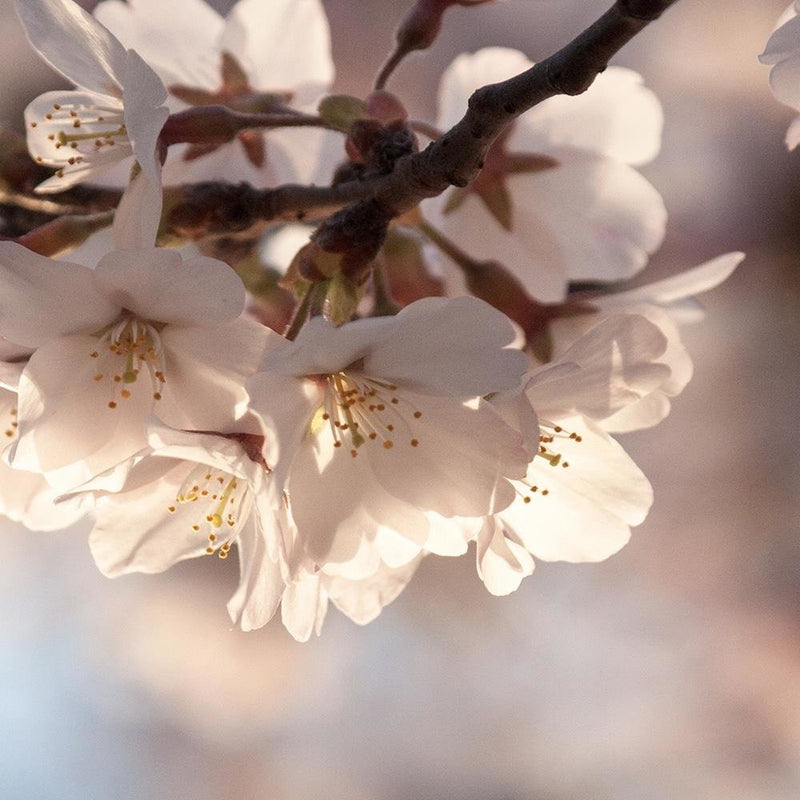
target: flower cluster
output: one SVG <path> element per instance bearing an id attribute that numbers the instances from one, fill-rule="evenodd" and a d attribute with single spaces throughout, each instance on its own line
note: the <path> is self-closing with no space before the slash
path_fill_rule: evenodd
<path id="1" fill-rule="evenodd" d="M 517 119 L 491 144 L 478 177 L 404 213 L 388 213 L 366 196 L 355 224 L 341 214 L 320 218 L 281 256 L 289 226 L 242 226 L 231 212 L 229 230 L 200 212 L 189 226 L 177 209 L 193 181 L 214 188 L 247 180 L 252 192 L 333 175 L 330 205 L 343 205 L 335 191 L 385 179 L 401 159 L 413 157 L 423 136 L 435 141 L 460 120 L 472 90 L 531 69 L 519 52 L 497 47 L 458 57 L 442 78 L 437 124 L 411 122 L 401 101 L 381 88 L 363 99 L 326 94 L 333 80 L 327 23 L 319 0 L 240 0 L 225 20 L 200 0 L 158 6 L 147 0 L 103 0 L 91 16 L 70 0 L 16 0 L 30 43 L 77 88 L 41 95 L 25 111 L 29 150 L 36 164 L 56 169 L 36 190 L 52 194 L 83 183 L 119 188 L 112 242 L 98 235 L 93 247 L 53 246 L 48 229 L 0 244 L 0 380 L 6 441 L 0 511 L 36 530 L 58 529 L 91 515 L 90 551 L 104 575 L 163 571 L 184 558 L 238 555 L 241 579 L 227 609 L 245 631 L 263 626 L 279 609 L 286 628 L 300 641 L 319 631 L 330 602 L 357 623 L 369 622 L 400 593 L 425 555 L 463 556 L 473 544 L 479 576 L 493 595 L 513 592 L 538 560 L 598 561 L 618 551 L 653 502 L 650 483 L 611 434 L 659 423 L 692 374 L 677 328 L 696 308 L 692 297 L 726 280 L 743 256 L 733 252 L 664 281 L 621 292 L 618 282 L 637 273 L 662 240 L 667 215 L 658 192 L 634 169 L 658 154 L 661 106 L 636 73 L 612 67 L 580 98 L 552 97 Z"/>

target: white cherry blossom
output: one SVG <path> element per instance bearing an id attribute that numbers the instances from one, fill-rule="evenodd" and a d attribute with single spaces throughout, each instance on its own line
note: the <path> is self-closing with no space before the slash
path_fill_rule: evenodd
<path id="1" fill-rule="evenodd" d="M 225 19 L 203 0 L 179 0 L 165 4 L 156 0 L 105 0 L 96 7 L 95 16 L 128 46 L 138 51 L 161 77 L 170 91 L 169 106 L 174 112 L 196 105 L 223 104 L 237 111 L 260 113 L 292 103 L 295 109 L 307 109 L 325 92 L 334 78 L 327 20 L 320 0 L 239 0 Z M 164 169 L 164 182 L 170 184 L 205 180 L 246 181 L 256 186 L 314 179 L 318 164 L 331 147 L 342 148 L 339 138 L 311 128 L 244 132 L 235 141 L 221 145 L 173 146 Z"/>
<path id="2" fill-rule="evenodd" d="M 517 589 L 522 579 L 534 570 L 534 557 L 546 561 L 601 561 L 616 552 L 630 539 L 630 528 L 643 522 L 653 499 L 649 482 L 622 447 L 596 424 L 646 396 L 670 378 L 670 370 L 662 361 L 668 339 L 644 317 L 632 315 L 609 317 L 575 342 L 558 363 L 539 368 L 530 375 L 523 394 L 509 392 L 494 399 L 506 419 L 522 432 L 532 457 L 525 479 L 512 482 L 517 493 L 514 502 L 487 520 L 477 539 L 478 571 L 490 592 L 505 595 Z"/>
<path id="3" fill-rule="evenodd" d="M 693 362 L 681 340 L 678 326 L 702 320 L 704 313 L 695 296 L 712 289 L 724 282 L 744 258 L 743 253 L 733 251 L 671 277 L 643 285 L 637 288 L 592 298 L 588 303 L 598 312 L 557 318 L 551 322 L 550 329 L 554 358 L 558 359 L 586 331 L 610 315 L 623 313 L 643 316 L 658 327 L 667 339 L 667 348 L 659 360 L 670 368 L 670 378 L 636 402 L 629 403 L 599 424 L 605 431 L 619 433 L 651 427 L 661 421 L 669 414 L 672 398 L 680 394 L 693 375 Z"/>
<path id="4" fill-rule="evenodd" d="M 393 568 L 408 563 L 430 543 L 431 511 L 444 517 L 483 517 L 509 504 L 515 495 L 505 476 L 521 476 L 528 461 L 518 436 L 481 397 L 489 393 L 518 386 L 527 360 L 521 352 L 508 348 L 515 335 L 507 319 L 485 303 L 468 297 L 449 301 L 432 297 L 409 305 L 395 317 L 364 319 L 336 328 L 319 317 L 308 321 L 296 339 L 265 354 L 258 372 L 247 383 L 252 408 L 266 424 L 266 459 L 275 468 L 274 479 L 286 497 L 297 532 L 297 549 L 289 555 L 292 565 L 323 564 L 328 572 L 357 581 L 373 574 L 384 563 Z"/>
<path id="5" fill-rule="evenodd" d="M 19 436 L 10 459 L 15 467 L 45 474 L 62 488 L 72 488 L 119 463 L 145 445 L 145 421 L 152 412 L 175 426 L 219 431 L 244 412 L 246 396 L 242 383 L 257 361 L 269 331 L 242 316 L 246 294 L 238 276 L 224 263 L 201 256 L 184 261 L 179 253 L 167 249 L 118 250 L 105 255 L 94 270 L 78 264 L 44 258 L 12 242 L 0 242 L 0 336 L 33 351 L 19 378 Z"/>
<path id="6" fill-rule="evenodd" d="M 51 66 L 76 85 L 76 90 L 48 92 L 35 99 L 24 111 L 30 153 L 38 163 L 56 168 L 56 174 L 36 187 L 38 192 L 58 192 L 85 181 L 92 182 L 131 156 L 135 157 L 150 189 L 149 202 L 160 204 L 159 164 L 156 152 L 157 138 L 167 117 L 166 90 L 160 79 L 135 51 L 125 49 L 107 29 L 72 0 L 16 0 L 15 6 L 30 43 Z"/>
<path id="7" fill-rule="evenodd" d="M 424 216 L 472 257 L 497 260 L 512 271 L 536 300 L 551 302 L 563 300 L 569 281 L 615 281 L 630 277 L 641 269 L 663 238 L 667 212 L 658 193 L 633 167 L 649 162 L 659 151 L 662 117 L 659 102 L 634 71 L 610 66 L 585 93 L 575 97 L 553 96 L 523 115 L 492 145 L 479 178 L 465 189 L 453 189 L 421 205 Z M 487 48 L 470 55 L 460 55 L 445 72 L 440 85 L 438 125 L 445 131 L 462 117 L 470 94 L 480 86 L 502 80 L 533 66 L 521 52 L 504 48 Z"/>

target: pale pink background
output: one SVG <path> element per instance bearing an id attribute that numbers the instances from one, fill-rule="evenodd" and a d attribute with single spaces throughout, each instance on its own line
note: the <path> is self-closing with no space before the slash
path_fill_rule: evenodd
<path id="1" fill-rule="evenodd" d="M 767 70 L 755 61 L 785 0 L 683 0 L 622 53 L 615 62 L 641 70 L 664 104 L 667 122 L 662 156 L 644 171 L 664 195 L 671 217 L 666 244 L 652 263 L 653 274 L 669 274 L 728 250 L 745 249 L 749 258 L 726 286 L 704 298 L 709 317 L 684 333 L 697 373 L 664 425 L 623 440 L 655 485 L 657 503 L 629 546 L 609 562 L 594 566 L 544 565 L 509 599 L 492 598 L 481 588 L 470 559 L 428 561 L 405 593 L 373 624 L 361 630 L 332 612 L 320 640 L 296 645 L 277 623 L 248 636 L 231 629 L 223 606 L 236 581 L 236 559 L 186 562 L 165 575 L 107 581 L 93 568 L 83 528 L 60 534 L 33 534 L 7 524 L 0 542 L 0 594 L 6 608 L 0 633 L 0 795 L 6 800 L 75 800 L 125 798 L 393 800 L 447 798 L 469 800 L 796 800 L 800 795 L 800 536 L 798 530 L 798 403 L 800 154 L 786 154 L 781 140 L 793 112 L 776 104 L 767 89 Z M 520 47 L 541 59 L 590 21 L 606 4 L 588 0 L 510 0 L 476 9 L 454 9 L 435 49 L 404 64 L 392 85 L 418 116 L 432 111 L 437 76 L 457 52 L 495 43 Z M 328 0 L 341 90 L 363 94 L 406 2 Z M 29 52 L 6 0 L 0 0 L 3 63 L 0 79 L 0 116 L 17 128 L 25 101 L 56 83 Z"/>

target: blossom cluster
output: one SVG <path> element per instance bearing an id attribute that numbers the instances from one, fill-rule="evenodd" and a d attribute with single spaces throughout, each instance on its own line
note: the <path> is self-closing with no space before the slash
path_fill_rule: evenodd
<path id="1" fill-rule="evenodd" d="M 261 627 L 277 612 L 297 640 L 319 632 L 330 602 L 357 623 L 369 622 L 402 591 L 425 555 L 463 556 L 473 544 L 478 575 L 492 594 L 509 594 L 534 570 L 534 561 L 599 561 L 618 551 L 646 516 L 653 498 L 651 484 L 611 434 L 650 427 L 664 418 L 693 371 L 677 327 L 699 315 L 694 296 L 726 280 L 743 256 L 732 252 L 658 283 L 620 288 L 642 269 L 663 238 L 667 214 L 657 190 L 636 170 L 659 153 L 661 105 L 637 73 L 610 66 L 581 97 L 551 97 L 520 117 L 492 144 L 478 177 L 395 219 L 371 250 L 327 248 L 318 227 L 277 224 L 228 237 L 208 230 L 179 236 L 164 227 L 175 190 L 200 181 L 268 187 L 391 172 L 393 155 L 404 157 L 458 122 L 474 89 L 518 74 L 532 65 L 522 53 L 499 47 L 459 56 L 441 78 L 438 120 L 414 126 L 399 99 L 381 89 L 362 100 L 329 94 L 334 76 L 327 23 L 320 0 L 240 0 L 225 19 L 200 0 L 183 0 L 162 6 L 146 0 L 103 0 L 91 16 L 70 0 L 16 0 L 30 44 L 77 88 L 45 93 L 25 110 L 28 149 L 36 164 L 55 170 L 36 189 L 51 195 L 84 183 L 120 190 L 110 238 L 101 233 L 53 253 L 14 241 L 0 241 L 0 378 L 6 439 L 0 512 L 36 530 L 55 530 L 91 516 L 90 552 L 104 575 L 161 571 L 184 558 L 238 554 L 241 578 L 227 610 L 244 630 Z M 221 109 L 246 126 L 223 137 L 211 127 Z"/>

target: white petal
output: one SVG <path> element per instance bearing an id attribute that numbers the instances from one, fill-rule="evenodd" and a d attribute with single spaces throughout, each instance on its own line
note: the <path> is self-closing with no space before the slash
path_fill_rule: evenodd
<path id="1" fill-rule="evenodd" d="M 746 254 L 739 252 L 732 252 L 717 257 L 703 264 L 668 278 L 645 285 L 638 288 L 597 298 L 593 303 L 604 310 L 609 310 L 638 303 L 651 303 L 659 305 L 668 305 L 715 288 L 726 280 L 744 258 Z"/>
<path id="2" fill-rule="evenodd" d="M 61 335 L 79 331 L 93 331 L 111 322 L 119 314 L 120 306 L 102 295 L 93 287 L 93 271 L 80 265 L 53 260 L 37 254 L 13 242 L 0 242 L 0 335 L 20 345 L 35 347 Z"/>
<path id="3" fill-rule="evenodd" d="M 557 302 L 564 299 L 567 289 L 567 266 L 557 238 L 535 215 L 527 215 L 523 223 L 519 217 L 519 198 L 514 195 L 512 209 L 514 224 L 514 230 L 509 232 L 500 225 L 477 195 L 469 195 L 458 208 L 448 213 L 443 213 L 449 192 L 445 192 L 437 198 L 424 201 L 421 206 L 424 216 L 440 231 L 472 257 L 481 260 L 495 260 L 514 274 L 530 295 L 543 302 Z M 518 233 L 522 224 L 528 227 L 528 242 L 523 242 Z M 447 283 L 448 293 L 455 294 L 451 278 Z"/>
<path id="4" fill-rule="evenodd" d="M 240 533 L 237 540 L 240 570 L 240 581 L 236 591 L 229 601 L 227 607 L 233 623 L 239 623 L 243 631 L 254 630 L 264 626 L 274 615 L 284 589 L 284 584 L 281 577 L 279 565 L 270 558 L 264 537 L 253 519 Z"/>
<path id="5" fill-rule="evenodd" d="M 319 576 L 307 575 L 300 582 L 287 586 L 282 598 L 281 607 L 282 621 L 287 630 L 297 641 L 304 642 L 310 638 L 312 632 L 319 633 L 327 611 L 328 601 L 327 595 L 321 585 L 321 580 Z"/>
<path id="6" fill-rule="evenodd" d="M 193 530 L 192 525 L 197 523 L 197 508 L 191 504 L 179 504 L 176 499 L 180 486 L 195 466 L 192 462 L 150 457 L 141 462 L 132 471 L 125 490 L 99 498 L 96 513 L 97 521 L 90 535 L 89 542 L 94 559 L 101 572 L 110 578 L 131 572 L 157 573 L 167 569 L 180 560 L 204 555 L 208 543 L 203 533 Z"/>
<path id="7" fill-rule="evenodd" d="M 216 45 L 225 25 L 222 18 L 205 0 L 170 0 L 169 4 L 160 0 L 134 0 L 124 3 L 117 0 L 106 0 L 97 6 L 93 15 L 115 34 L 126 47 L 134 49 L 156 70 L 166 83 L 187 85 L 213 90 L 219 88 L 221 80 L 219 51 Z"/>
<path id="8" fill-rule="evenodd" d="M 212 327 L 235 319 L 244 311 L 245 291 L 241 280 L 228 265 L 215 259 L 200 256 L 184 261 L 178 252 L 164 248 L 146 249 L 113 252 L 101 260 L 93 273 L 95 284 L 107 297 L 143 319 L 190 327 Z"/>
<path id="9" fill-rule="evenodd" d="M 254 371 L 263 350 L 265 339 L 273 332 L 243 315 L 232 322 L 213 328 L 184 328 L 169 326 L 162 331 L 161 338 L 166 364 L 164 385 L 161 400 L 156 410 L 160 419 L 177 428 L 228 432 L 234 429 L 234 423 L 244 415 L 248 398 L 244 380 Z M 258 427 L 254 420 L 250 432 L 258 432 Z M 242 431 L 242 426 L 235 426 L 236 431 Z"/>
<path id="10" fill-rule="evenodd" d="M 239 0 L 230 13 L 219 46 L 220 50 L 235 54 L 250 77 L 252 86 L 257 90 L 292 90 L 297 92 L 296 102 L 302 104 L 314 100 L 332 82 L 334 70 L 330 52 L 330 33 L 322 3 L 316 0 Z"/>
<path id="11" fill-rule="evenodd" d="M 163 193 L 159 175 L 154 178 L 141 170 L 133 178 L 125 190 L 114 215 L 113 238 L 115 249 L 122 250 L 138 250 L 154 247 L 161 218 Z"/>
<path id="12" fill-rule="evenodd" d="M 769 81 L 772 91 L 778 101 L 800 111 L 800 52 L 774 66 L 770 72 Z"/>
<path id="13" fill-rule="evenodd" d="M 796 117 L 792 122 L 787 130 L 785 141 L 788 150 L 794 150 L 800 142 L 800 117 Z"/>
<path id="14" fill-rule="evenodd" d="M 660 104 L 654 93 L 644 86 L 642 77 L 632 70 L 612 66 L 598 76 L 588 91 L 576 96 L 556 96 L 546 100 L 522 116 L 517 123 L 508 142 L 509 150 L 548 154 L 555 147 L 569 147 L 597 153 L 627 164 L 640 165 L 652 160 L 660 150 L 663 115 Z"/>
<path id="15" fill-rule="evenodd" d="M 510 503 L 514 493 L 503 476 L 517 476 L 523 473 L 528 459 L 518 433 L 504 423 L 492 407 L 484 403 L 473 407 L 448 399 L 403 392 L 400 396 L 401 404 L 397 407 L 406 419 L 398 418 L 393 432 L 384 432 L 374 441 L 368 441 L 362 448 L 379 482 L 391 495 L 414 506 L 446 516 L 484 516 Z M 405 404 L 422 415 L 417 419 L 402 411 Z M 393 446 L 387 449 L 381 439 L 391 441 Z"/>
<path id="16" fill-rule="evenodd" d="M 326 584 L 326 588 L 331 600 L 338 609 L 356 623 L 360 625 L 367 624 L 379 616 L 383 608 L 394 600 L 401 592 L 413 576 L 421 560 L 421 557 L 401 567 L 393 569 L 384 566 L 375 575 L 361 581 L 350 581 L 340 578 L 330 578 Z"/>
<path id="17" fill-rule="evenodd" d="M 610 433 L 624 433 L 651 428 L 667 417 L 671 409 L 671 403 L 668 395 L 662 391 L 657 390 L 626 406 L 600 422 L 599 424 L 602 429 Z"/>
<path id="18" fill-rule="evenodd" d="M 334 448 L 332 439 L 327 428 L 302 445 L 293 460 L 288 487 L 292 515 L 297 526 L 299 541 L 309 557 L 318 564 L 341 564 L 351 562 L 350 576 L 372 574 L 381 560 L 381 555 L 374 543 L 379 527 L 390 528 L 421 545 L 427 536 L 427 520 L 421 510 L 389 494 L 376 479 L 367 456 L 362 453 L 353 458 L 348 448 Z"/>
<path id="19" fill-rule="evenodd" d="M 669 367 L 660 362 L 667 347 L 667 338 L 658 328 L 641 315 L 622 314 L 610 317 L 594 327 L 570 347 L 562 356 L 562 362 L 577 363 L 581 370 L 565 372 L 558 364 L 542 368 L 534 372 L 525 394 L 541 419 L 554 421 L 578 412 L 594 419 L 602 419 L 665 384 L 670 375 Z"/>
<path id="20" fill-rule="evenodd" d="M 446 130 L 456 124 L 466 114 L 468 97 L 479 87 L 504 80 L 530 68 L 534 65 L 523 53 L 509 48 L 497 47 L 484 48 L 473 54 L 462 54 L 453 61 L 444 73 L 439 85 L 437 125 Z"/>
<path id="21" fill-rule="evenodd" d="M 776 64 L 796 54 L 800 49 L 800 17 L 793 16 L 775 30 L 768 40 L 764 50 L 758 59 L 764 64 Z"/>
<path id="22" fill-rule="evenodd" d="M 120 42 L 102 25 L 76 3 L 62 0 L 15 0 L 15 7 L 31 44 L 53 68 L 77 85 L 94 92 L 120 96 L 126 53 Z"/>
<path id="23" fill-rule="evenodd" d="M 48 474 L 50 482 L 64 489 L 70 489 L 115 466 L 146 446 L 145 421 L 153 404 L 151 387 L 142 380 L 124 386 L 132 393 L 129 399 L 122 399 L 119 393 L 121 384 L 113 383 L 113 376 L 119 369 L 119 362 L 125 359 L 98 347 L 97 338 L 85 335 L 61 337 L 40 347 L 32 356 L 20 380 L 19 393 L 19 438 L 12 458 L 15 467 Z M 57 482 L 52 473 L 72 465 L 76 465 L 76 472 Z M 113 397 L 117 408 L 108 407 Z M 103 374 L 102 380 L 94 380 L 97 374 Z M 97 358 L 92 357 L 91 352 L 100 352 Z M 77 475 L 81 479 L 69 483 Z"/>
<path id="24" fill-rule="evenodd" d="M 518 537 L 520 542 L 536 557 L 546 561 L 561 560 L 576 562 L 603 560 L 619 550 L 630 538 L 630 527 L 643 522 L 652 502 L 652 490 L 646 478 L 617 442 L 579 418 L 562 420 L 564 426 L 582 436 L 580 443 L 562 436 L 549 446 L 563 454 L 561 463 L 555 467 L 539 457 L 533 460 L 527 478 L 528 483 L 537 487 L 537 492 L 529 492 L 526 486 L 518 484 L 520 495 L 511 506 L 497 515 L 498 522 Z M 525 503 L 522 497 L 529 497 L 531 502 Z"/>
<path id="25" fill-rule="evenodd" d="M 576 151 L 560 150 L 553 153 L 560 163 L 559 167 L 538 173 L 513 175 L 507 182 L 514 198 L 515 220 L 514 231 L 537 265 L 546 264 L 549 254 L 542 251 L 537 235 L 541 227 L 546 227 L 558 245 L 559 263 L 564 265 L 570 280 L 616 281 L 631 277 L 645 265 L 649 254 L 657 249 L 664 236 L 666 213 L 662 199 L 652 185 L 630 166 Z"/>
<path id="26" fill-rule="evenodd" d="M 503 526 L 495 523 L 493 519 L 489 519 L 477 539 L 476 556 L 478 574 L 489 592 L 497 596 L 505 596 L 517 590 L 523 578 L 531 574 L 534 569 L 534 560 L 525 548 L 504 535 Z"/>
<path id="27" fill-rule="evenodd" d="M 507 317 L 486 303 L 475 298 L 462 297 L 457 299 L 428 298 L 417 301 L 404 308 L 394 319 L 395 327 L 392 335 L 375 344 L 365 358 L 363 370 L 368 375 L 382 378 L 419 392 L 466 397 L 474 397 L 517 386 L 527 364 L 527 357 L 520 351 L 507 348 L 515 339 L 515 332 Z"/>

